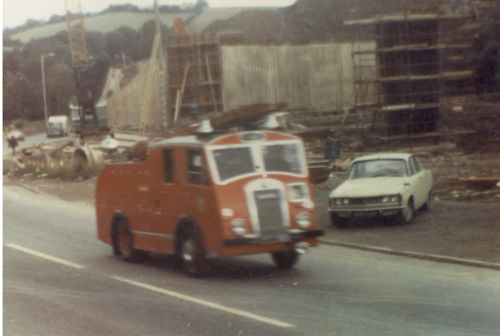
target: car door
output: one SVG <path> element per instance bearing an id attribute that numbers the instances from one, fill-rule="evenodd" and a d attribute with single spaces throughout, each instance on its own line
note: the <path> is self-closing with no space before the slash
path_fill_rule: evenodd
<path id="1" fill-rule="evenodd" d="M 430 170 L 424 168 L 417 157 L 415 155 L 414 158 L 414 163 L 416 168 L 422 176 L 421 178 L 422 192 L 422 198 L 423 196 L 422 204 L 428 201 L 432 187 L 432 174 Z"/>
<path id="2" fill-rule="evenodd" d="M 420 207 L 425 203 L 427 195 L 427 186 L 425 172 L 417 160 L 415 156 L 411 156 L 409 160 L 410 165 L 413 176 L 414 200 L 415 200 L 414 205 L 416 209 Z"/>

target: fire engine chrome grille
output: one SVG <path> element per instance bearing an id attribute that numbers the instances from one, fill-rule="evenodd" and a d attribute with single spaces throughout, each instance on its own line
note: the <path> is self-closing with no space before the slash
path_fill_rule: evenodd
<path id="1" fill-rule="evenodd" d="M 257 215 L 261 238 L 270 238 L 274 237 L 277 239 L 279 235 L 286 232 L 284 225 L 283 213 L 281 207 L 281 196 L 279 190 L 260 190 L 254 192 L 255 203 L 257 210 Z"/>

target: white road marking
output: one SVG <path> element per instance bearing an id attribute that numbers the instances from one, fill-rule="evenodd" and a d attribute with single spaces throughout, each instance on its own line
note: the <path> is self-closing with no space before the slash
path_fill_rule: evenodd
<path id="1" fill-rule="evenodd" d="M 34 256 L 60 264 L 70 267 L 78 269 L 82 269 L 87 267 L 81 265 L 59 258 L 39 252 L 30 249 L 14 244 L 6 244 L 6 246 L 16 250 L 21 251 Z"/>
<path id="2" fill-rule="evenodd" d="M 190 296 L 180 293 L 165 289 L 128 279 L 117 276 L 113 276 L 114 279 L 131 285 L 146 289 L 169 296 L 182 300 L 204 306 L 210 308 L 218 310 L 250 319 L 256 320 L 256 321 L 283 328 L 290 328 L 295 326 L 291 324 L 277 320 L 268 318 L 244 311 L 208 301 Z"/>

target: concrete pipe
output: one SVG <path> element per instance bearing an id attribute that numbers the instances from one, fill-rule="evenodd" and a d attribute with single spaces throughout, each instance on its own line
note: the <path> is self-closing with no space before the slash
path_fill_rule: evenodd
<path id="1" fill-rule="evenodd" d="M 72 158 L 73 164 L 73 168 L 76 174 L 80 176 L 90 176 L 98 172 L 104 163 L 104 157 L 103 152 L 97 149 L 85 145 L 77 148 L 74 152 Z"/>

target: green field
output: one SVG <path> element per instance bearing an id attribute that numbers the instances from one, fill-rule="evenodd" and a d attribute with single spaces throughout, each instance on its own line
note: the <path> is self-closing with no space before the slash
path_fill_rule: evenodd
<path id="1" fill-rule="evenodd" d="M 113 12 L 85 18 L 85 27 L 87 31 L 95 31 L 105 33 L 110 32 L 120 27 L 125 26 L 137 30 L 147 21 L 154 19 L 154 13 Z M 25 43 L 32 39 L 37 39 L 51 36 L 67 29 L 66 22 L 61 22 L 59 23 L 49 24 L 31 29 L 11 35 L 13 39 L 18 39 Z M 171 26 L 174 17 L 181 17 L 185 18 L 189 17 L 190 13 L 181 13 L 177 14 L 160 14 L 161 20 L 164 24 Z"/>

